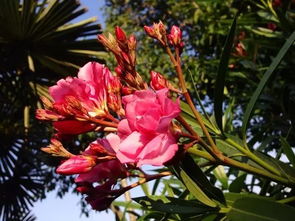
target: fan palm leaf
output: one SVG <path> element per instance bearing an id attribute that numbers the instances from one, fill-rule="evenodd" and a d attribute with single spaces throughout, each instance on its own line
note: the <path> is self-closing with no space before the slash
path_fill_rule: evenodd
<path id="1" fill-rule="evenodd" d="M 19 221 L 24 220 L 31 221 L 35 218 L 28 212 L 33 202 L 40 198 L 44 197 L 45 187 L 51 185 L 49 180 L 55 180 L 52 176 L 52 169 L 46 167 L 45 163 L 40 159 L 39 147 L 46 145 L 49 130 L 43 126 L 39 127 L 39 123 L 34 118 L 34 110 L 38 103 L 38 95 L 47 96 L 47 87 L 64 75 L 75 74 L 80 66 L 89 61 L 102 61 L 104 55 L 103 48 L 96 40 L 96 35 L 101 32 L 99 24 L 95 23 L 95 18 L 91 18 L 77 22 L 72 21 L 84 13 L 86 9 L 80 7 L 79 1 L 72 0 L 0 0 L 0 7 L 0 101 L 0 184 L 0 219 L 4 221 L 9 220 Z"/>

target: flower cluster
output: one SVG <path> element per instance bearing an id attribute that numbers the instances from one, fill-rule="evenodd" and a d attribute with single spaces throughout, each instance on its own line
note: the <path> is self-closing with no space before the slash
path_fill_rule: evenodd
<path id="1" fill-rule="evenodd" d="M 174 120 L 181 113 L 178 96 L 179 90 L 174 88 L 160 73 L 152 71 L 150 84 L 144 81 L 136 70 L 136 58 L 135 54 L 136 42 L 134 35 L 128 37 L 120 27 L 115 28 L 115 38 L 112 34 L 98 36 L 99 41 L 114 54 L 118 64 L 115 70 L 116 76 L 104 65 L 94 62 L 89 62 L 79 70 L 77 77 L 69 77 L 59 80 L 56 85 L 49 88 L 50 99 L 43 97 L 42 100 L 45 108 L 36 110 L 36 117 L 41 120 L 51 121 L 56 132 L 49 146 L 41 149 L 47 153 L 64 158 L 56 172 L 60 174 L 69 175 L 77 174 L 75 181 L 78 186 L 77 191 L 87 195 L 86 200 L 95 210 L 105 210 L 113 200 L 134 186 L 118 186 L 119 181 L 128 177 L 140 177 L 140 166 L 145 165 L 162 166 L 171 161 L 177 152 L 181 149 L 178 144 L 179 134 Z M 170 34 L 166 34 L 165 26 L 161 22 L 151 27 L 145 27 L 146 32 L 151 36 L 158 39 L 165 46 L 171 45 L 176 48 L 182 50 L 183 46 L 181 30 L 173 25 Z M 93 131 L 105 136 L 89 144 L 87 148 L 76 155 L 67 150 L 60 141 L 67 139 L 76 135 L 85 133 Z"/>

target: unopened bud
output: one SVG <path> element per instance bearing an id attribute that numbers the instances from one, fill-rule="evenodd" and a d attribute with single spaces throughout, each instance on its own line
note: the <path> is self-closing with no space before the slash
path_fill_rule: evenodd
<path id="1" fill-rule="evenodd" d="M 129 50 L 135 50 L 136 48 L 137 41 L 135 35 L 132 34 L 132 36 L 131 34 L 128 40 L 128 46 Z"/>
<path id="2" fill-rule="evenodd" d="M 180 47 L 180 45 L 182 41 L 182 32 L 179 27 L 178 27 L 174 25 L 175 26 L 172 26 L 170 33 L 168 36 L 169 42 L 176 47 Z"/>
<path id="3" fill-rule="evenodd" d="M 108 152 L 101 144 L 97 143 L 93 143 L 95 142 L 91 143 L 87 149 L 87 153 L 91 153 L 91 155 L 96 155 L 100 156 L 104 155 L 108 155 Z"/>
<path id="4" fill-rule="evenodd" d="M 36 112 L 35 117 L 40 120 L 43 120 L 56 121 L 64 119 L 64 116 L 60 115 L 53 111 L 49 110 L 41 109 L 37 109 Z"/>
<path id="5" fill-rule="evenodd" d="M 123 43 L 124 43 L 128 40 L 127 39 L 125 32 L 118 26 L 116 26 L 115 29 L 115 33 L 117 40 Z"/>
<path id="6" fill-rule="evenodd" d="M 65 157 L 65 158 L 69 158 L 73 156 L 75 156 L 74 155 L 67 151 L 63 146 L 61 142 L 60 142 L 56 139 L 52 138 L 51 141 L 50 145 L 47 147 L 42 147 L 41 150 L 54 156 Z"/>
<path id="7" fill-rule="evenodd" d="M 160 21 L 159 23 L 154 23 L 152 27 L 144 26 L 144 29 L 147 34 L 151 37 L 156 39 L 164 46 L 166 46 L 166 28 L 164 24 Z"/>
<path id="8" fill-rule="evenodd" d="M 150 85 L 154 90 L 159 90 L 164 88 L 168 88 L 168 81 L 159 73 L 154 71 L 150 71 L 151 80 Z"/>
<path id="9" fill-rule="evenodd" d="M 146 34 L 153 38 L 156 38 L 156 35 L 153 27 L 148 26 L 144 26 L 144 31 L 145 29 Z"/>
<path id="10" fill-rule="evenodd" d="M 121 66 L 117 66 L 115 69 L 115 71 L 119 77 L 122 77 L 123 75 L 123 71 Z"/>
<path id="11" fill-rule="evenodd" d="M 109 33 L 107 38 L 106 36 L 102 34 L 98 35 L 98 39 L 103 45 L 114 53 L 117 54 L 119 54 L 121 50 L 120 49 L 116 40 L 113 35 Z"/>
<path id="12" fill-rule="evenodd" d="M 135 90 L 129 87 L 126 86 L 121 88 L 121 93 L 124 95 L 128 95 L 132 94 Z"/>
<path id="13" fill-rule="evenodd" d="M 56 172 L 60 174 L 66 175 L 70 175 L 75 174 L 85 173 L 91 170 L 96 164 L 96 158 L 91 156 L 77 155 L 78 156 L 74 156 L 69 159 L 65 161 L 57 168 Z"/>

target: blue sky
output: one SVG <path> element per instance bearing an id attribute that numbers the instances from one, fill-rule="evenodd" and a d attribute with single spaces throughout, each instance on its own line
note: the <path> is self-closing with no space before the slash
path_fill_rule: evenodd
<path id="1" fill-rule="evenodd" d="M 93 211 L 90 213 L 90 217 L 81 216 L 81 211 L 79 201 L 81 197 L 70 193 L 65 195 L 63 199 L 58 198 L 55 191 L 48 193 L 46 199 L 36 202 L 31 212 L 36 216 L 38 221 L 83 221 L 114 220 L 114 216 L 110 210 L 109 213 L 103 212 L 97 212 Z M 80 16 L 77 20 L 82 20 L 94 16 L 96 16 L 99 23 L 103 25 L 104 21 L 103 14 L 100 9 L 104 4 L 104 0 L 80 0 L 81 5 L 88 8 L 88 12 L 84 15 Z"/>

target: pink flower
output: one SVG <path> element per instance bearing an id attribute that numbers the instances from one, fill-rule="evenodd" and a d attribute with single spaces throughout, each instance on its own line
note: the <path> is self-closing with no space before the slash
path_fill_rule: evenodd
<path id="1" fill-rule="evenodd" d="M 46 101 L 47 110 L 39 109 L 36 113 L 36 117 L 41 120 L 48 120 L 57 121 L 53 123 L 55 128 L 60 134 L 78 134 L 90 131 L 98 126 L 91 122 L 87 121 L 88 117 L 104 117 L 108 111 L 108 107 L 107 102 L 110 102 L 109 108 L 116 112 L 121 114 L 122 110 L 121 104 L 120 91 L 121 86 L 119 80 L 116 76 L 113 76 L 109 69 L 103 65 L 95 62 L 89 62 L 80 69 L 77 77 L 69 77 L 59 80 L 56 85 L 49 88 L 49 92 L 54 102 Z"/>
<path id="2" fill-rule="evenodd" d="M 180 111 L 179 102 L 174 102 L 167 97 L 168 89 L 163 89 L 155 92 L 148 90 L 137 91 L 133 94 L 123 97 L 123 102 L 125 106 L 126 118 L 119 123 L 118 128 L 118 134 L 121 139 L 117 156 L 121 163 L 137 163 L 137 167 L 145 164 L 150 164 L 156 166 L 162 165 L 173 157 L 178 148 L 177 141 L 176 139 L 169 129 L 172 120 L 179 115 Z"/>

